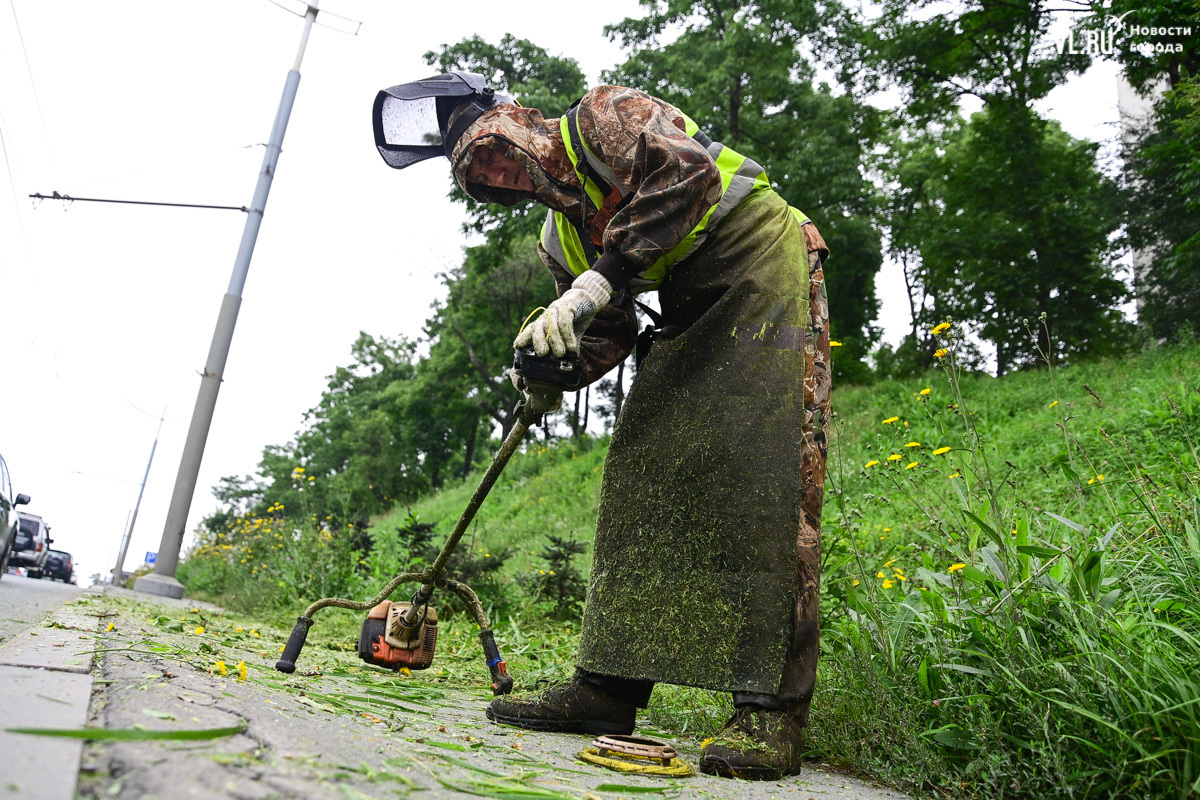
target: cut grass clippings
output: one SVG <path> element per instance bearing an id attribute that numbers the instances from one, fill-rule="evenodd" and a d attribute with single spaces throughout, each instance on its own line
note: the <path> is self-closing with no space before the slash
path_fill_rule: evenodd
<path id="1" fill-rule="evenodd" d="M 80 739 L 95 741 L 144 741 L 163 740 L 188 741 L 207 740 L 226 737 L 242 733 L 247 726 L 243 723 L 232 727 L 189 730 L 152 730 L 139 728 L 117 729 L 84 728 L 78 729 L 43 728 L 5 728 L 5 732 L 38 736 Z"/>

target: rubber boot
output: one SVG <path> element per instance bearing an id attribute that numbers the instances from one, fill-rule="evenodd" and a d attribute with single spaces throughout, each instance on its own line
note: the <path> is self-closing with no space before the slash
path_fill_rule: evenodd
<path id="1" fill-rule="evenodd" d="M 733 716 L 718 735 L 708 742 L 701 752 L 700 769 L 707 774 L 755 780 L 777 780 L 787 775 L 799 773 L 801 768 L 803 729 L 787 712 L 768 710 L 755 706 L 737 707 Z"/>
<path id="2" fill-rule="evenodd" d="M 630 734 L 634 730 L 637 708 L 634 703 L 609 693 L 577 675 L 571 682 L 545 690 L 525 699 L 513 696 L 497 697 L 486 709 L 487 718 L 496 722 L 532 730 L 595 735 Z"/>

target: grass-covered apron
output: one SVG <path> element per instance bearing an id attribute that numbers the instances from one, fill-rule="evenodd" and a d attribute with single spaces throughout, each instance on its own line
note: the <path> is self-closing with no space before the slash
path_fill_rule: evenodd
<path id="1" fill-rule="evenodd" d="M 805 235 L 784 201 L 772 191 L 759 191 L 724 219 L 699 251 L 677 266 L 658 293 L 668 332 L 653 345 L 640 368 L 616 425 L 605 467 L 578 666 L 596 673 L 721 690 L 775 694 L 780 691 L 798 618 L 811 616 L 796 607 L 810 602 L 815 626 L 816 576 L 811 576 L 813 598 L 797 598 L 805 582 L 802 526 L 805 491 L 816 495 L 816 553 L 819 549 L 820 493 L 824 470 L 804 472 L 806 446 L 810 451 L 814 417 L 810 406 L 805 440 L 806 327 L 810 326 L 808 248 Z M 823 406 L 817 409 L 816 425 L 823 433 L 828 401 L 827 379 Z M 815 672 L 815 627 L 809 664 L 803 672 Z M 808 328 L 809 374 L 812 379 L 812 328 Z"/>

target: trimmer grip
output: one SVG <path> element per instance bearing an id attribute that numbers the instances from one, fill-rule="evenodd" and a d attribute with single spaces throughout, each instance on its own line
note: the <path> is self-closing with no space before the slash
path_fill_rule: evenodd
<path id="1" fill-rule="evenodd" d="M 276 670 L 284 673 L 291 674 L 296 670 L 296 662 L 305 644 L 308 632 L 313 623 L 313 618 L 299 617 L 287 642 L 281 657 L 275 666 Z"/>
<path id="2" fill-rule="evenodd" d="M 489 629 L 480 630 L 480 637 L 486 660 L 491 675 L 493 692 L 495 696 L 510 694 L 514 686 L 514 679 L 507 674 L 506 665 L 501 656 L 495 641 L 493 631 Z"/>

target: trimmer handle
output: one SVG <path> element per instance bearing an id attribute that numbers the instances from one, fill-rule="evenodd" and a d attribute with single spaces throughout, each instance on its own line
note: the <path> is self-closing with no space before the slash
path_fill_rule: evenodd
<path id="1" fill-rule="evenodd" d="M 275 665 L 276 670 L 284 673 L 291 674 L 296 670 L 296 661 L 305 645 L 308 632 L 313 623 L 313 618 L 301 616 L 297 620 L 279 661 Z"/>
<path id="2" fill-rule="evenodd" d="M 580 355 L 569 353 L 562 358 L 551 355 L 538 356 L 532 347 L 515 349 L 514 356 L 514 370 L 524 381 L 528 385 L 536 385 L 552 387 L 560 391 L 573 391 L 583 383 L 583 361 Z"/>
<path id="3" fill-rule="evenodd" d="M 493 631 L 489 628 L 480 631 L 480 637 L 486 660 L 492 679 L 492 685 L 494 696 L 510 694 L 514 686 L 514 679 L 507 674 L 506 663 L 503 659 L 496 644 Z"/>

